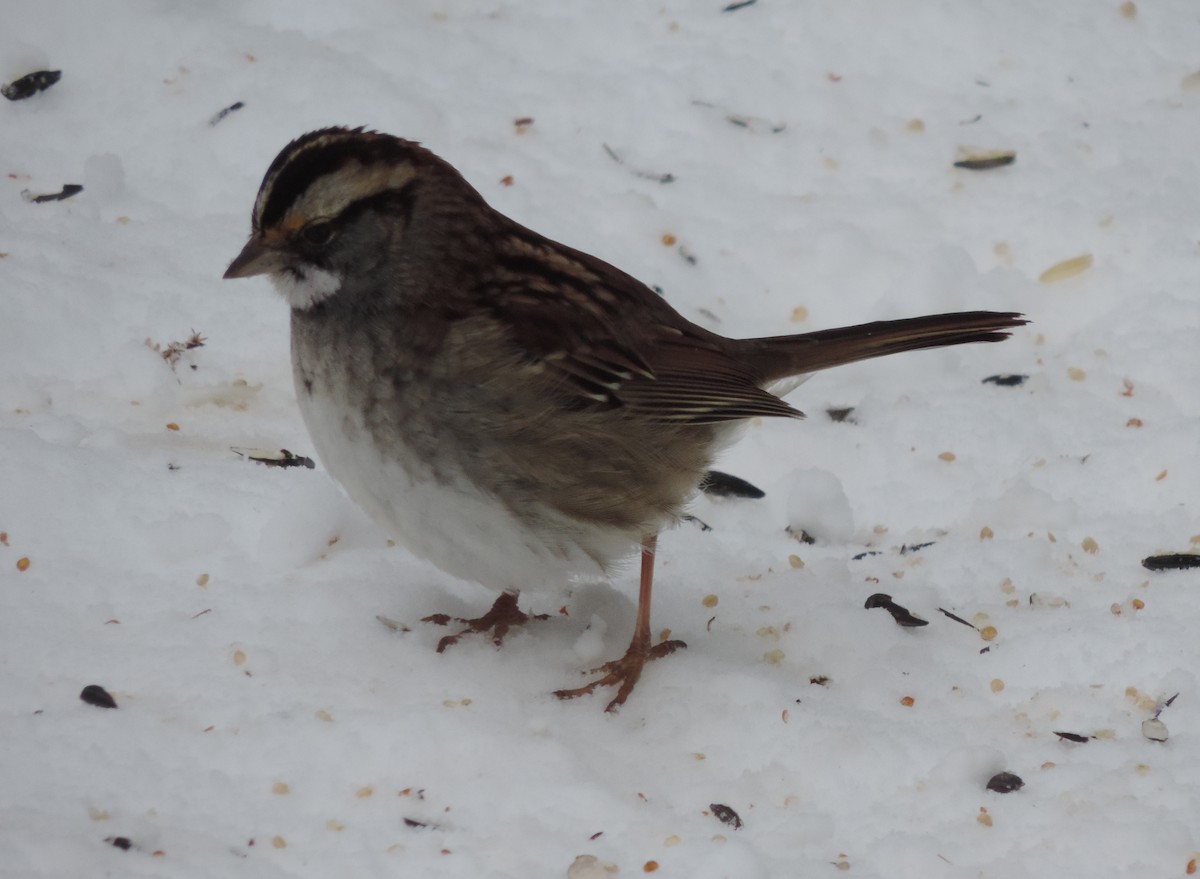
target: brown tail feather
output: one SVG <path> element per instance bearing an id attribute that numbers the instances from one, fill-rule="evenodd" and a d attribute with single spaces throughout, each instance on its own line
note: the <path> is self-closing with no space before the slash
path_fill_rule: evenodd
<path id="1" fill-rule="evenodd" d="M 769 382 L 871 358 L 907 351 L 977 342 L 996 342 L 1007 338 L 1011 330 L 1028 323 L 1020 314 L 979 311 L 934 315 L 898 320 L 877 322 L 804 334 L 740 340 L 738 357 L 753 367 Z"/>

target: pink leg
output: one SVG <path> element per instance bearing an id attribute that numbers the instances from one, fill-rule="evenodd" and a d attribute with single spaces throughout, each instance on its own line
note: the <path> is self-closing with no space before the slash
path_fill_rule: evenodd
<path id="1" fill-rule="evenodd" d="M 650 612 L 655 549 L 657 537 L 656 533 L 644 539 L 642 546 L 639 600 L 635 628 L 628 650 L 621 658 L 608 662 L 590 672 L 602 674 L 600 678 L 582 687 L 555 691 L 555 695 L 562 699 L 574 698 L 588 694 L 602 686 L 615 686 L 619 688 L 616 695 L 604 710 L 614 713 L 630 695 L 639 679 L 646 662 L 665 656 L 687 645 L 679 640 L 664 641 L 651 646 Z"/>

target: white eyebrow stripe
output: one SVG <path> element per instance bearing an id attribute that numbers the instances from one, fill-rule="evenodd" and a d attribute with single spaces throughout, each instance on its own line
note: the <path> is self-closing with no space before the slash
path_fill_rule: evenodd
<path id="1" fill-rule="evenodd" d="M 414 167 L 409 163 L 376 163 L 366 164 L 352 159 L 331 171 L 315 178 L 284 212 L 280 225 L 293 225 L 319 218 L 332 218 L 341 214 L 349 205 L 378 193 L 403 186 L 416 176 Z M 271 197 L 273 186 L 268 186 L 260 197 L 260 204 L 256 206 L 256 212 L 261 214 L 262 208 Z"/>

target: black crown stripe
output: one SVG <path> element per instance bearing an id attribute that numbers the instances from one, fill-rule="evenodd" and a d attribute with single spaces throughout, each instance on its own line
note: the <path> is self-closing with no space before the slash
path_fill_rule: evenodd
<path id="1" fill-rule="evenodd" d="M 390 163 L 413 158 L 416 144 L 386 135 L 364 135 L 361 129 L 332 128 L 309 133 L 294 141 L 283 150 L 268 169 L 260 196 L 266 198 L 256 219 L 258 230 L 268 228 L 280 222 L 290 208 L 316 180 L 338 171 L 353 161 L 365 164 Z"/>

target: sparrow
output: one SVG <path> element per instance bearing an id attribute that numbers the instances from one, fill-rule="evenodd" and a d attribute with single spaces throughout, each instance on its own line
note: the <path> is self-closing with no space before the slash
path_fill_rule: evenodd
<path id="1" fill-rule="evenodd" d="M 555 692 L 565 699 L 615 687 L 608 712 L 627 700 L 648 662 L 686 645 L 679 641 L 651 642 L 650 617 L 656 536 L 677 521 L 716 457 L 748 418 L 804 416 L 772 391 L 826 368 L 907 351 L 1005 339 L 1026 321 L 1017 313 L 980 311 L 932 315 L 798 334 L 742 339 L 727 338 L 685 319 L 658 292 L 601 259 L 544 237 L 494 210 L 454 167 L 413 141 L 357 127 L 308 132 L 286 146 L 268 167 L 253 205 L 250 238 L 223 276 L 228 280 L 266 275 L 290 306 L 291 356 L 298 404 L 320 460 L 353 500 L 408 550 L 453 575 L 499 591 L 491 610 L 439 641 L 439 653 L 469 634 L 487 633 L 499 644 L 509 629 L 531 618 L 518 608 L 518 592 L 558 587 L 575 578 L 605 576 L 640 549 L 641 569 L 635 628 L 627 651 L 596 670 L 589 684 Z M 435 614 L 425 619 L 446 625 L 451 618 Z"/>

